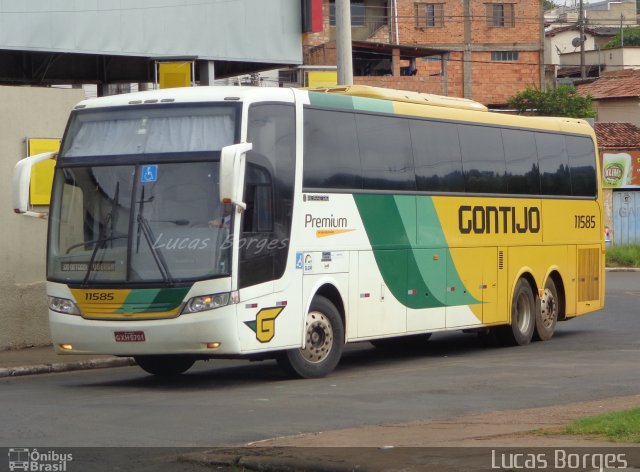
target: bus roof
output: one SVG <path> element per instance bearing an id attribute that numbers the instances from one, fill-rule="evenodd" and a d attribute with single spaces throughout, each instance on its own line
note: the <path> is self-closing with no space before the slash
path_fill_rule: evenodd
<path id="1" fill-rule="evenodd" d="M 480 103 L 469 99 L 408 91 L 360 85 L 310 89 L 308 90 L 312 91 L 321 92 L 387 100 L 417 104 L 455 108 L 479 111 L 488 111 L 488 108 Z"/>
<path id="2" fill-rule="evenodd" d="M 491 113 L 484 105 L 468 99 L 430 94 L 359 85 L 305 89 L 311 94 L 320 99 L 323 95 L 330 96 L 341 96 L 345 98 L 352 98 L 351 103 L 341 103 L 334 100 L 327 100 L 327 106 L 352 109 L 372 110 L 376 108 L 373 104 L 377 101 L 386 101 L 390 105 L 382 108 L 389 108 L 388 112 L 409 116 L 460 121 L 491 125 L 515 127 L 588 135 L 595 139 L 595 131 L 585 120 L 566 117 L 550 117 L 528 116 L 500 113 Z M 365 100 L 371 100 L 371 103 L 365 104 Z"/>

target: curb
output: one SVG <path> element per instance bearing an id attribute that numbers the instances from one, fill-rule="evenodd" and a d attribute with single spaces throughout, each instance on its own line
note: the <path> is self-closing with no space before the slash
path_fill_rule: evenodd
<path id="1" fill-rule="evenodd" d="M 0 378 L 62 372 L 93 369 L 117 367 L 137 365 L 132 357 L 126 357 L 124 358 L 92 359 L 92 360 L 62 363 L 43 364 L 28 366 L 21 366 L 6 368 L 0 368 Z"/>
<path id="2" fill-rule="evenodd" d="M 607 267 L 604 269 L 608 272 L 639 272 L 640 268 L 628 267 Z"/>
<path id="3" fill-rule="evenodd" d="M 179 456 L 177 460 L 180 463 L 190 463 L 219 468 L 224 467 L 237 468 L 243 470 L 265 472 L 352 472 L 356 469 L 360 472 L 378 472 L 380 468 L 373 468 L 340 459 L 336 459 L 329 461 L 321 462 L 317 459 L 298 459 L 290 457 L 282 457 L 269 455 L 269 450 L 257 451 L 248 451 L 244 454 L 240 453 L 225 453 L 205 452 L 184 454 Z"/>

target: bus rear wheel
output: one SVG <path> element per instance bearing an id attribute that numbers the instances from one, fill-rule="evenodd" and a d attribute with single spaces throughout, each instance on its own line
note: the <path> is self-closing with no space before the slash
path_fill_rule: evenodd
<path id="1" fill-rule="evenodd" d="M 511 324 L 506 326 L 499 327 L 496 332 L 498 339 L 502 344 L 511 346 L 520 345 L 525 345 L 531 342 L 535 328 L 537 313 L 538 310 L 531 286 L 526 279 L 520 278 L 517 283 L 514 290 L 511 308 Z"/>
<path id="2" fill-rule="evenodd" d="M 559 300 L 556 286 L 553 280 L 549 278 L 546 283 L 538 312 L 536 318 L 536 337 L 543 341 L 549 340 L 553 336 L 557 322 L 559 313 Z"/>
<path id="3" fill-rule="evenodd" d="M 167 356 L 163 355 L 155 356 L 152 355 L 148 356 L 135 356 L 134 358 L 137 364 L 146 372 L 154 375 L 166 377 L 176 376 L 186 372 L 194 364 L 195 360 L 194 358 L 187 356 Z"/>
<path id="4" fill-rule="evenodd" d="M 305 331 L 305 348 L 286 350 L 277 357 L 277 362 L 286 373 L 295 378 L 315 378 L 324 377 L 334 370 L 338 363 L 342 354 L 344 339 L 344 329 L 341 317 L 337 309 L 326 297 L 316 296 L 313 300 L 306 318 Z"/>

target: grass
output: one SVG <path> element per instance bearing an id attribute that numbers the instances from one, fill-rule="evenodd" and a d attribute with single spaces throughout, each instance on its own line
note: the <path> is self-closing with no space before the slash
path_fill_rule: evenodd
<path id="1" fill-rule="evenodd" d="M 567 434 L 578 435 L 590 435 L 603 436 L 611 441 L 618 442 L 623 442 L 640 443 L 640 408 L 632 408 L 634 409 L 608 413 L 600 415 L 582 418 L 574 421 L 569 424 L 565 431 Z"/>
<path id="2" fill-rule="evenodd" d="M 606 263 L 608 267 L 640 267 L 640 244 L 631 244 L 627 245 L 616 245 L 608 247 L 606 251 Z"/>

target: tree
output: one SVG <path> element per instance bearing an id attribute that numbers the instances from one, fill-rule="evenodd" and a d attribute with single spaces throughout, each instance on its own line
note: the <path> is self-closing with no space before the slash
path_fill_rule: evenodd
<path id="1" fill-rule="evenodd" d="M 556 7 L 557 6 L 554 1 L 550 0 L 543 0 L 543 8 L 545 11 L 550 10 Z"/>
<path id="2" fill-rule="evenodd" d="M 626 27 L 623 29 L 624 41 L 624 46 L 640 46 L 640 27 Z M 621 33 L 617 33 L 607 44 L 605 44 L 604 48 L 616 48 L 621 46 L 622 42 L 621 37 Z"/>
<path id="3" fill-rule="evenodd" d="M 532 85 L 508 99 L 508 102 L 511 107 L 517 109 L 519 113 L 530 112 L 542 116 L 563 116 L 577 118 L 591 118 L 595 117 L 595 112 L 592 107 L 592 97 L 589 95 L 580 95 L 573 86 L 565 85 L 559 85 L 555 91 L 548 85 L 544 91 Z"/>

